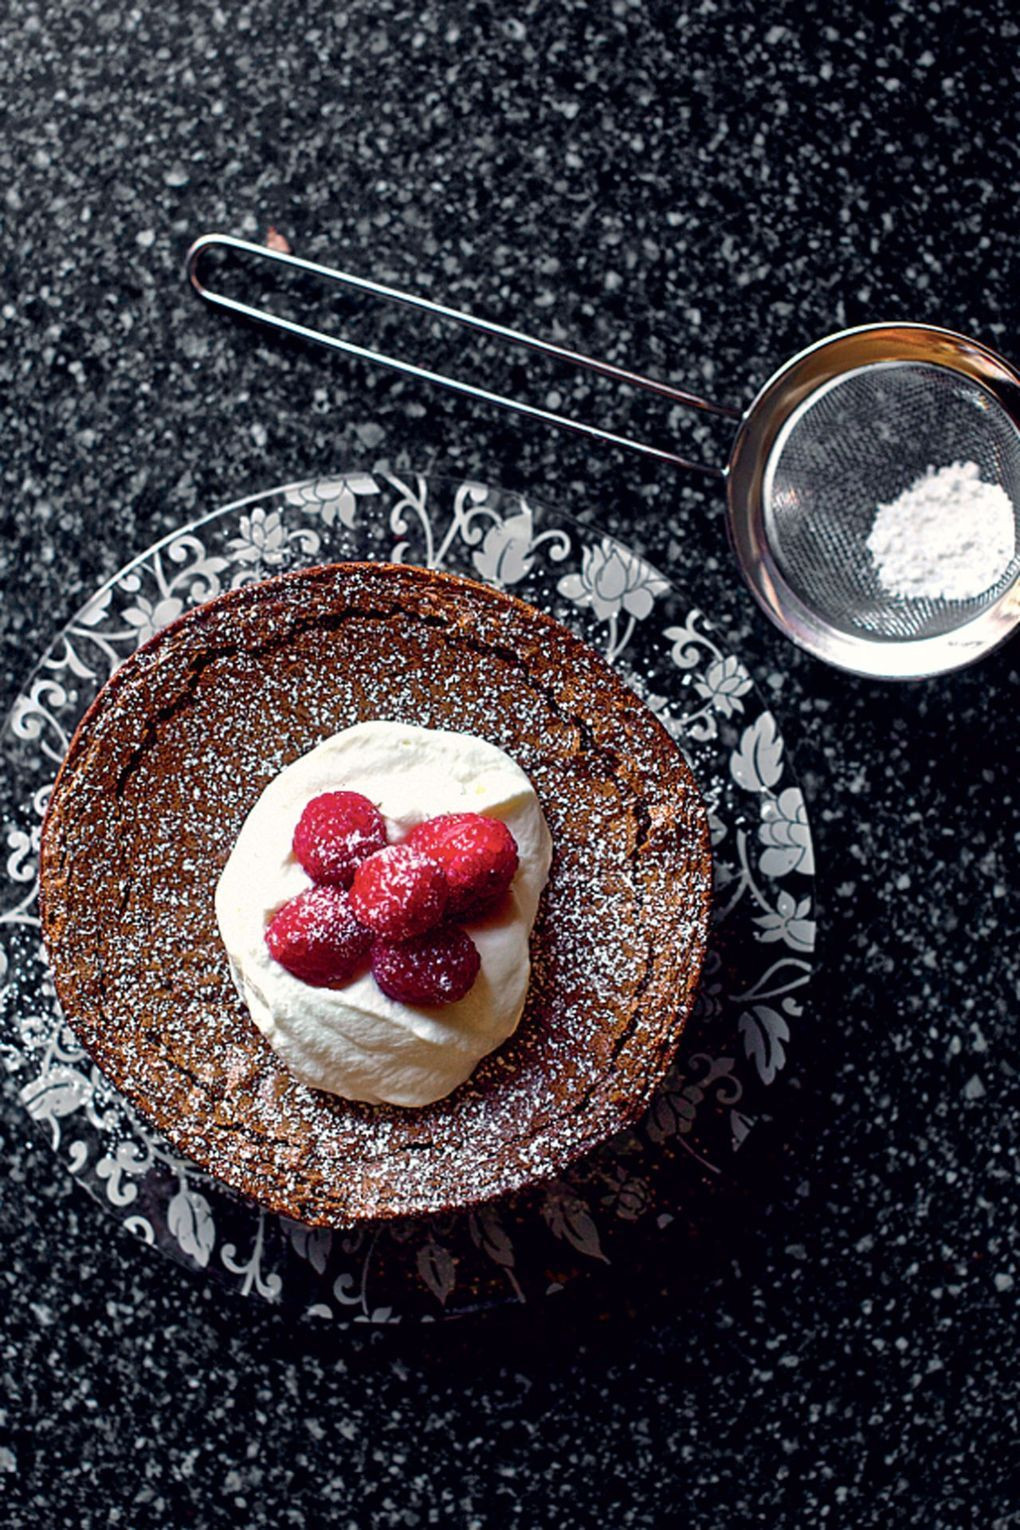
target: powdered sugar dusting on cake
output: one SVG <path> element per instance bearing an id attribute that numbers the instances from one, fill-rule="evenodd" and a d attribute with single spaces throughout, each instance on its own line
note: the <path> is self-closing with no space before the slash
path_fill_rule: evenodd
<path id="1" fill-rule="evenodd" d="M 709 873 L 703 809 L 675 744 L 597 655 L 518 602 L 458 580 L 370 565 L 349 565 L 281 578 L 222 597 L 188 616 L 123 666 L 86 718 L 55 792 L 43 850 L 44 927 L 61 998 L 78 1033 L 119 1088 L 183 1150 L 222 1179 L 301 1219 L 339 1223 L 363 1216 L 427 1211 L 483 1199 L 562 1168 L 569 1158 L 632 1118 L 665 1068 L 690 1001 L 704 943 Z M 346 1104 L 296 1084 L 253 1027 L 233 988 L 211 906 L 215 884 L 242 821 L 268 780 L 321 739 L 370 717 L 477 733 L 514 757 L 536 786 L 554 843 L 553 866 L 532 944 L 533 982 L 519 1032 L 448 1099 L 418 1111 Z M 82 854 L 102 871 L 91 881 Z"/>

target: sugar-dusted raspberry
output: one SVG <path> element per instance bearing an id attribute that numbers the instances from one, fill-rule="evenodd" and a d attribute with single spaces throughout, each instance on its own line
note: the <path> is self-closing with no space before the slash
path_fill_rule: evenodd
<path id="1" fill-rule="evenodd" d="M 320 794 L 304 807 L 293 837 L 294 854 L 306 872 L 316 882 L 349 887 L 358 865 L 370 855 L 387 844 L 386 825 L 381 813 L 369 799 L 356 792 L 341 791 Z"/>
<path id="2" fill-rule="evenodd" d="M 458 926 L 444 926 L 403 942 L 375 939 L 371 953 L 372 971 L 379 988 L 392 999 L 406 1004 L 437 1005 L 453 1003 L 464 997 L 473 985 L 480 969 L 480 956 L 468 933 Z"/>
<path id="3" fill-rule="evenodd" d="M 449 914 L 458 917 L 488 911 L 507 890 L 518 867 L 518 849 L 512 833 L 500 820 L 473 813 L 454 813 L 427 820 L 413 830 L 406 842 L 442 867 L 450 893 Z"/>
<path id="4" fill-rule="evenodd" d="M 312 986 L 338 988 L 347 984 L 368 956 L 372 940 L 372 933 L 358 923 L 352 911 L 348 894 L 344 890 L 330 886 L 317 886 L 298 894 L 275 914 L 266 931 L 266 943 L 273 958 L 295 976 Z"/>
<path id="5" fill-rule="evenodd" d="M 407 940 L 439 925 L 446 912 L 448 893 L 443 871 L 432 859 L 405 844 L 381 849 L 363 862 L 356 872 L 351 890 L 351 905 L 358 920 L 377 934 L 391 940 Z"/>

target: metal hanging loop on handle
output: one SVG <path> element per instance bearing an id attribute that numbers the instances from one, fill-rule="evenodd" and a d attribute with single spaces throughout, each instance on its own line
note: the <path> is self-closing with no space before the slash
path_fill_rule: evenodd
<path id="1" fill-rule="evenodd" d="M 553 359 L 580 367 L 612 380 L 660 395 L 679 405 L 738 421 L 741 411 L 708 400 L 667 383 L 647 377 L 399 289 L 288 254 L 231 235 L 207 233 L 192 244 L 186 258 L 186 274 L 196 292 L 209 303 L 297 337 L 385 366 L 421 381 L 435 383 L 475 399 L 617 446 L 627 447 L 659 461 L 717 477 L 724 477 L 726 469 L 686 458 L 667 449 L 630 438 L 396 358 L 261 309 L 207 287 L 198 276 L 198 263 L 208 249 L 225 249 L 280 263 L 386 300 L 391 300 L 528 348 Z"/>

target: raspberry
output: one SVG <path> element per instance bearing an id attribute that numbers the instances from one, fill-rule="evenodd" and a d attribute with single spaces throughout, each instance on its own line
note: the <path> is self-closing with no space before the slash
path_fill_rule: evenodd
<path id="1" fill-rule="evenodd" d="M 322 794 L 312 799 L 304 808 L 293 836 L 294 854 L 305 871 L 316 882 L 349 887 L 359 864 L 371 854 L 387 844 L 385 821 L 380 812 L 370 800 L 358 793 L 342 791 Z"/>
<path id="2" fill-rule="evenodd" d="M 486 911 L 506 892 L 518 867 L 518 851 L 513 835 L 500 820 L 473 813 L 454 813 L 426 820 L 412 831 L 406 843 L 425 854 L 443 868 L 450 894 L 448 913 L 460 917 Z"/>
<path id="3" fill-rule="evenodd" d="M 338 988 L 347 984 L 368 955 L 372 939 L 371 933 L 355 920 L 346 891 L 328 886 L 319 886 L 307 890 L 293 898 L 275 914 L 266 931 L 266 942 L 272 957 L 295 976 L 312 986 Z"/>
<path id="4" fill-rule="evenodd" d="M 372 947 L 371 962 L 373 975 L 380 989 L 391 998 L 401 1003 L 423 1005 L 441 1005 L 455 1002 L 464 997 L 474 983 L 480 969 L 480 956 L 468 933 L 458 926 L 445 926 L 400 943 L 377 938 Z"/>
<path id="5" fill-rule="evenodd" d="M 351 905 L 358 920 L 377 934 L 389 940 L 408 940 L 439 924 L 445 915 L 448 896 L 445 879 L 441 870 L 432 860 L 406 844 L 379 850 L 358 867 L 351 890 Z"/>

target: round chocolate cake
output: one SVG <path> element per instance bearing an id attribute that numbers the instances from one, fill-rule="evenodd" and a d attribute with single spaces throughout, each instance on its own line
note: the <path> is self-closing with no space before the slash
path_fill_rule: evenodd
<path id="1" fill-rule="evenodd" d="M 219 596 L 155 636 L 116 672 L 81 723 L 57 779 L 44 829 L 41 876 L 42 923 L 58 994 L 70 1024 L 108 1079 L 185 1155 L 233 1188 L 301 1222 L 331 1226 L 472 1204 L 549 1175 L 636 1117 L 668 1065 L 691 1005 L 703 956 L 711 891 L 707 817 L 685 760 L 665 730 L 601 657 L 555 621 L 505 594 L 458 577 L 405 566 L 346 563 L 284 575 Z M 471 733 L 503 748 L 531 777 L 553 838 L 553 864 L 531 940 L 532 978 L 519 1029 L 449 1096 L 419 1109 L 353 1103 L 297 1083 L 256 1028 L 234 988 L 213 907 L 217 881 L 248 811 L 277 772 L 331 734 L 372 718 Z"/>

